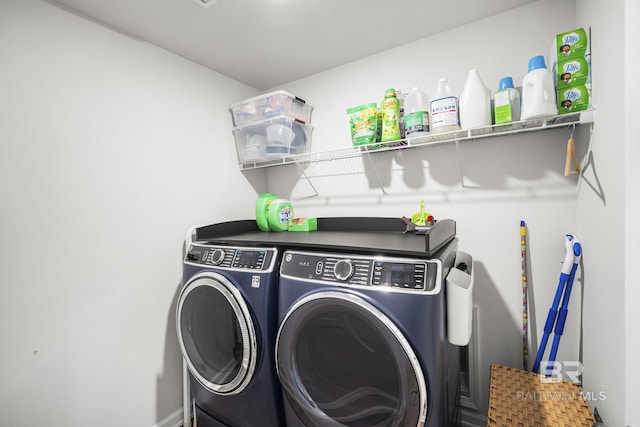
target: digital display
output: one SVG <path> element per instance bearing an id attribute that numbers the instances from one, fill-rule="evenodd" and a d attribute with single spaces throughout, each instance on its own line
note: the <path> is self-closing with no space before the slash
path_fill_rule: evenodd
<path id="1" fill-rule="evenodd" d="M 408 272 L 413 273 L 414 271 L 414 267 L 416 267 L 412 264 L 402 263 L 392 263 L 390 264 L 388 263 L 385 265 L 390 266 L 392 272 L 399 272 L 406 273 Z"/>
<path id="2" fill-rule="evenodd" d="M 265 255 L 264 251 L 244 251 L 238 250 L 234 262 L 234 267 L 240 267 L 257 268 L 261 267 Z"/>
<path id="3" fill-rule="evenodd" d="M 412 287 L 415 279 L 415 267 L 413 264 L 403 263 L 382 263 L 380 273 L 380 285 L 398 287 Z"/>

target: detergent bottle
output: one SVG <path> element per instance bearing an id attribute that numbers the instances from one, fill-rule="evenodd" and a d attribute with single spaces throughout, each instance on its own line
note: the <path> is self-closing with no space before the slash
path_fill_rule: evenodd
<path id="1" fill-rule="evenodd" d="M 401 134 L 399 125 L 400 107 L 400 102 L 397 97 L 395 88 L 391 88 L 385 92 L 385 96 L 381 103 L 382 117 L 382 127 L 381 142 L 393 141 L 401 139 Z"/>
<path id="2" fill-rule="evenodd" d="M 450 132 L 460 130 L 459 114 L 458 107 L 458 97 L 448 83 L 447 78 L 440 78 L 433 98 L 430 104 L 431 133 L 435 133 Z"/>
<path id="3" fill-rule="evenodd" d="M 500 124 L 512 122 L 520 120 L 520 94 L 517 89 L 514 88 L 512 77 L 503 77 L 499 83 L 499 90 L 494 95 L 494 109 L 495 123 Z"/>
<path id="4" fill-rule="evenodd" d="M 399 117 L 398 116 L 400 135 L 400 139 L 406 139 L 406 131 L 404 122 L 405 106 L 406 98 L 407 94 L 402 92 L 400 88 L 396 88 L 396 96 L 399 102 L 399 112 L 400 110 Z"/>
<path id="5" fill-rule="evenodd" d="M 553 76 L 546 66 L 545 61 L 543 56 L 535 56 L 530 59 L 528 67 L 528 72 L 523 79 L 522 93 L 521 116 L 522 120 L 526 120 L 551 116 L 555 115 L 559 112 L 556 103 L 556 96 Z"/>
<path id="6" fill-rule="evenodd" d="M 491 95 L 490 91 L 484 84 L 477 70 L 472 68 L 469 73 L 459 100 L 460 106 L 459 105 L 460 124 L 462 129 L 468 129 L 492 125 L 491 104 Z"/>
<path id="7" fill-rule="evenodd" d="M 407 138 L 425 136 L 429 134 L 430 127 L 429 114 L 429 100 L 426 94 L 417 87 L 414 87 L 407 96 L 405 101 L 404 124 Z"/>

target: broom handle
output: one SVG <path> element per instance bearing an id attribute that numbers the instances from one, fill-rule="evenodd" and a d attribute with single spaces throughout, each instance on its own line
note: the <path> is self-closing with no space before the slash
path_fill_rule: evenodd
<path id="1" fill-rule="evenodd" d="M 523 360 L 523 369 L 528 372 L 528 301 L 527 270 L 526 237 L 526 226 L 525 221 L 521 221 L 520 226 L 521 261 L 522 283 L 522 338 Z"/>

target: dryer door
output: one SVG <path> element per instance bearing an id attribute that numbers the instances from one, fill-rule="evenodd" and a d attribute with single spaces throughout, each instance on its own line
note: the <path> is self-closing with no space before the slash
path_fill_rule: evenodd
<path id="1" fill-rule="evenodd" d="M 287 399 L 303 425 L 324 426 L 346 426 L 357 427 L 424 426 L 427 413 L 427 390 L 423 373 L 417 358 L 403 334 L 384 313 L 360 297 L 346 292 L 327 291 L 312 294 L 302 299 L 291 308 L 281 324 L 276 343 L 277 370 Z"/>
<path id="2" fill-rule="evenodd" d="M 245 300 L 235 286 L 225 277 L 216 273 L 204 273 L 193 277 L 184 287 L 179 297 L 177 305 L 177 332 L 183 356 L 191 372 L 202 385 L 217 394 L 235 394 L 241 392 L 251 380 L 256 364 L 257 340 L 255 327 Z"/>

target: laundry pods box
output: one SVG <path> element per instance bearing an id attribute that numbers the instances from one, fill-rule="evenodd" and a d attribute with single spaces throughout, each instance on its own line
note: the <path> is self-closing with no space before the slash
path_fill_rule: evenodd
<path id="1" fill-rule="evenodd" d="M 559 89 L 557 94 L 558 110 L 558 115 L 573 113 L 589 109 L 591 93 L 590 86 L 586 85 L 581 85 L 579 86 L 575 86 L 562 89 Z"/>

